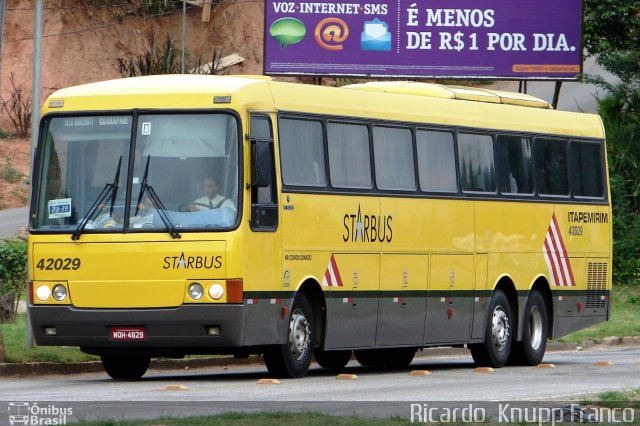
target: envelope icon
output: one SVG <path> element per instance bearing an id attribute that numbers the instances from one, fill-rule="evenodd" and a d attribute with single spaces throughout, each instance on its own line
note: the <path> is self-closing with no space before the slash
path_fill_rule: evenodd
<path id="1" fill-rule="evenodd" d="M 376 18 L 372 21 L 365 21 L 363 31 L 361 34 L 361 50 L 366 51 L 391 51 L 391 34 L 388 30 L 388 24 Z"/>

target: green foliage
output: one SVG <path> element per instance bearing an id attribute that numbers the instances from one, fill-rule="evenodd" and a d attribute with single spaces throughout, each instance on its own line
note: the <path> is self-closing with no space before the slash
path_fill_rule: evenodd
<path id="1" fill-rule="evenodd" d="M 20 241 L 6 241 L 0 245 L 0 280 L 2 280 L 0 287 L 0 297 L 6 297 L 7 294 L 15 296 L 4 300 L 12 300 L 15 304 L 10 312 L 15 312 L 20 295 L 24 292 L 26 284 L 27 262 L 27 246 L 26 242 Z M 0 316 L 1 321 L 3 316 Z"/>
<path id="2" fill-rule="evenodd" d="M 606 98 L 599 100 L 599 111 L 606 130 L 613 215 L 613 275 L 615 284 L 638 286 L 640 275 L 640 146 L 637 142 L 640 138 L 640 89 L 631 82 L 624 82 L 614 85 L 599 80 L 600 85 L 606 88 L 610 93 Z"/>
<path id="3" fill-rule="evenodd" d="M 596 55 L 598 63 L 611 72 L 619 76 L 625 81 L 631 73 L 637 76 L 640 69 L 640 52 L 638 48 L 640 44 L 640 0 L 587 0 L 583 1 L 584 9 L 583 35 L 584 45 L 590 55 Z"/>
<path id="4" fill-rule="evenodd" d="M 18 183 L 25 175 L 19 171 L 14 165 L 12 161 L 8 158 L 6 158 L 5 163 L 0 169 L 0 177 L 7 182 L 12 183 Z"/>

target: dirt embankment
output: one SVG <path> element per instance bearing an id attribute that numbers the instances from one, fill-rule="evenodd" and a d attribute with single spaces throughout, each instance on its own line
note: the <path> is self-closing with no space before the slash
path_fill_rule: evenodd
<path id="1" fill-rule="evenodd" d="M 45 0 L 41 62 L 41 75 L 42 93 L 38 106 L 55 90 L 68 86 L 121 77 L 116 68 L 117 58 L 140 54 L 146 52 L 147 34 L 153 30 L 158 42 L 165 42 L 167 35 L 176 41 L 176 46 L 180 47 L 182 38 L 182 9 L 160 17 L 135 17 L 125 7 L 91 7 L 92 1 L 82 2 L 78 0 Z M 212 57 L 214 50 L 222 51 L 225 55 L 235 53 L 245 58 L 243 62 L 230 68 L 233 74 L 262 74 L 262 48 L 264 0 L 224 0 L 212 10 L 209 22 L 202 22 L 202 8 L 189 5 L 187 12 L 187 29 L 186 46 L 189 53 L 207 60 Z M 32 80 L 34 0 L 8 0 L 6 5 L 1 67 L 0 95 L 8 102 L 13 91 L 10 79 L 30 97 Z M 27 201 L 27 182 L 30 168 L 29 141 L 17 139 L 0 139 L 0 209 L 24 206 Z M 3 110 L 0 114 L 0 129 L 9 132 L 13 131 L 7 112 Z M 12 182 L 20 173 L 26 177 Z"/>
<path id="2" fill-rule="evenodd" d="M 147 32 L 152 29 L 160 43 L 169 35 L 180 47 L 182 36 L 182 9 L 163 16 L 147 18 L 132 16 L 127 9 L 119 7 L 92 7 L 90 2 L 81 2 L 77 0 L 45 0 L 41 65 L 42 96 L 40 103 L 53 91 L 63 87 L 112 78 L 120 76 L 115 66 L 117 58 L 145 52 Z M 186 45 L 188 52 L 208 59 L 216 48 L 226 54 L 237 53 L 246 58 L 244 62 L 231 68 L 233 73 L 244 74 L 262 74 L 263 0 L 224 0 L 212 10 L 209 22 L 202 22 L 202 8 L 189 5 L 187 10 Z M 16 84 L 30 92 L 32 76 L 34 0 L 8 0 L 5 16 L 1 93 L 5 100 L 10 94 L 10 74 L 14 75 Z"/>

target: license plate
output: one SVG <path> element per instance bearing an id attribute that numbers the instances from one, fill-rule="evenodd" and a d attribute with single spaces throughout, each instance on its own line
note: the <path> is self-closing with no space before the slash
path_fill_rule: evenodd
<path id="1" fill-rule="evenodd" d="M 144 327 L 110 327 L 110 336 L 111 340 L 121 341 L 144 340 L 146 339 L 146 333 Z"/>

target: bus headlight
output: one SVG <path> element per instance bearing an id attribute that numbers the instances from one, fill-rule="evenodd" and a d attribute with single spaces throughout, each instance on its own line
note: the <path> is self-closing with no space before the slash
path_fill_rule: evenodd
<path id="1" fill-rule="evenodd" d="M 50 297 L 51 293 L 51 289 L 46 285 L 40 285 L 36 290 L 35 294 L 37 298 L 41 301 L 45 301 Z"/>
<path id="2" fill-rule="evenodd" d="M 198 283 L 194 283 L 189 286 L 189 287 L 188 291 L 189 295 L 193 300 L 197 300 L 201 299 L 204 293 L 203 287 Z"/>
<path id="3" fill-rule="evenodd" d="M 53 292 L 52 293 L 53 297 L 56 301 L 60 301 L 64 300 L 67 296 L 67 289 L 62 285 L 58 284 L 53 288 Z"/>
<path id="4" fill-rule="evenodd" d="M 221 299 L 224 294 L 224 289 L 222 285 L 218 283 L 215 283 L 210 286 L 208 291 L 209 295 L 212 299 L 217 300 Z"/>

